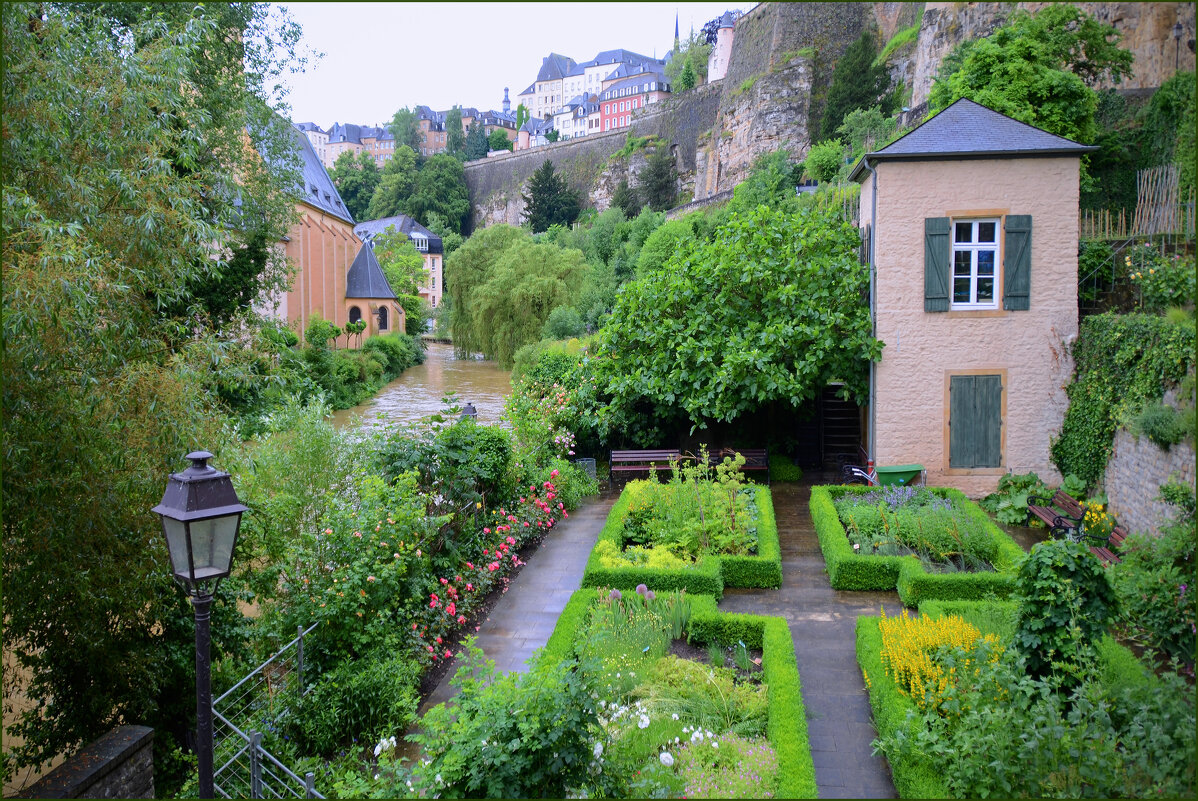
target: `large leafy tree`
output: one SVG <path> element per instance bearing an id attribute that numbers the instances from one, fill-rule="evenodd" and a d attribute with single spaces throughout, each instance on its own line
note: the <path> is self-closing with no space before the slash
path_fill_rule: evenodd
<path id="1" fill-rule="evenodd" d="M 941 110 L 960 98 L 967 98 L 1021 121 L 1082 143 L 1093 142 L 1098 132 L 1095 122 L 1097 95 L 1093 87 L 1103 80 L 1119 81 L 1131 74 L 1133 54 L 1119 47 L 1120 33 L 1069 4 L 1050 4 L 1034 15 L 1020 11 L 1012 15 L 1010 22 L 985 39 L 968 41 L 958 46 L 945 61 L 928 97 L 932 112 Z"/>
<path id="2" fill-rule="evenodd" d="M 648 159 L 646 166 L 639 175 L 639 194 L 653 211 L 663 211 L 672 207 L 677 194 L 677 173 L 673 156 L 669 143 L 659 142 Z"/>
<path id="3" fill-rule="evenodd" d="M 421 168 L 414 190 L 405 204 L 405 213 L 424 225 L 428 224 L 431 212 L 439 214 L 455 233 L 460 233 L 468 220 L 470 206 L 462 162 L 452 156 L 443 153 L 430 157 Z"/>
<path id="4" fill-rule="evenodd" d="M 514 144 L 503 129 L 495 128 L 488 137 L 488 150 L 504 150 L 513 151 Z"/>
<path id="5" fill-rule="evenodd" d="M 381 172 L 373 158 L 364 151 L 356 155 L 352 152 L 347 150 L 338 155 L 330 175 L 347 209 L 354 220 L 368 219 L 368 208 L 381 179 Z"/>
<path id="6" fill-rule="evenodd" d="M 552 161 L 546 160 L 530 177 L 527 187 L 527 194 L 522 195 L 525 205 L 524 217 L 534 233 L 544 232 L 553 224 L 569 225 L 574 222 L 580 213 L 580 203 L 578 194 L 567 185 L 564 178 L 556 173 Z"/>
<path id="7" fill-rule="evenodd" d="M 405 234 L 390 226 L 374 241 L 374 251 L 388 284 L 396 294 L 405 314 L 405 332 L 411 335 L 418 335 L 425 330 L 430 314 L 430 310 L 425 300 L 419 296 L 420 287 L 427 284 L 428 276 L 423 256 Z"/>
<path id="8" fill-rule="evenodd" d="M 875 64 L 877 49 L 873 31 L 867 30 L 845 50 L 835 65 L 818 133 L 822 137 L 830 137 L 836 134 L 846 115 L 855 110 L 879 105 L 889 89 L 889 74 L 884 64 Z"/>
<path id="9" fill-rule="evenodd" d="M 844 380 L 847 393 L 862 399 L 866 394 L 869 361 L 879 358 L 882 345 L 872 337 L 868 308 L 861 299 L 868 286 L 868 274 L 858 260 L 859 236 L 856 228 L 827 212 L 761 207 L 743 215 L 735 215 L 716 232 L 714 241 L 679 240 L 680 247 L 662 269 L 651 272 L 622 288 L 613 314 L 599 334 L 596 368 L 600 381 L 613 396 L 612 413 L 625 412 L 645 400 L 662 407 L 682 409 L 698 427 L 710 420 L 730 421 L 765 404 L 780 400 L 796 406 L 817 396 L 830 381 Z"/>
<path id="10" fill-rule="evenodd" d="M 445 113 L 446 145 L 446 152 L 457 157 L 462 154 L 466 144 L 466 134 L 460 107 L 455 106 Z"/>
<path id="11" fill-rule="evenodd" d="M 485 129 L 480 121 L 476 120 L 471 123 L 464 145 L 464 159 L 470 161 L 485 158 L 490 147 Z"/>
<path id="12" fill-rule="evenodd" d="M 363 219 L 375 220 L 400 214 L 416 187 L 419 174 L 416 153 L 408 146 L 400 145 L 384 165 L 379 182 L 372 195 Z"/>
<path id="13" fill-rule="evenodd" d="M 424 135 L 420 127 L 416 112 L 405 106 L 396 111 L 389 125 L 389 129 L 396 142 L 397 147 L 405 145 L 411 148 L 418 154 L 424 142 Z"/>
<path id="14" fill-rule="evenodd" d="M 191 614 L 181 593 L 170 581 L 160 525 L 148 510 L 160 499 L 167 473 L 183 466 L 181 455 L 199 447 L 220 450 L 227 421 L 212 392 L 214 379 L 249 378 L 238 357 L 245 352 L 241 328 L 215 329 L 201 293 L 224 278 L 241 250 L 279 241 L 289 227 L 295 204 L 283 189 L 295 185 L 293 130 L 271 110 L 268 91 L 299 32 L 264 6 L 71 6 L 10 2 L 2 6 L 4 135 L 0 171 L 3 181 L 3 505 L 5 648 L 18 665 L 4 674 L 6 697 L 19 690 L 36 702 L 5 733 L 22 737 L 24 744 L 5 753 L 7 768 L 31 765 L 90 740 L 120 720 L 147 723 L 157 728 L 156 744 L 167 751 L 188 726 L 194 688 Z M 239 631 L 227 581 L 215 607 L 217 651 Z M 270 261 L 244 254 L 270 272 Z M 260 287 L 278 282 L 259 274 Z"/>
<path id="15" fill-rule="evenodd" d="M 529 235 L 522 229 L 500 223 L 478 231 L 462 244 L 445 262 L 445 276 L 451 303 L 451 324 L 455 353 L 464 356 L 484 351 L 485 330 L 477 330 L 471 313 L 477 288 L 483 285 L 489 277 L 495 259 L 516 241 Z"/>

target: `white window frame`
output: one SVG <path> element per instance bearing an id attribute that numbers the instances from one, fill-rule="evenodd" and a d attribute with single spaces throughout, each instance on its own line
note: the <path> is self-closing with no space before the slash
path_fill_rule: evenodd
<path id="1" fill-rule="evenodd" d="M 952 240 L 949 270 L 950 309 L 955 310 L 986 310 L 999 308 L 1002 231 L 1000 218 L 952 219 Z M 979 260 L 982 253 L 993 253 L 993 270 L 989 275 L 979 275 Z M 991 282 L 991 299 L 984 301 L 978 301 L 978 291 L 981 278 L 989 278 Z M 957 283 L 959 278 L 969 279 L 969 301 L 957 301 Z M 979 242 L 981 225 L 993 224 L 994 241 Z M 969 275 L 957 274 L 958 254 L 969 256 Z M 958 240 L 959 226 L 970 225 L 968 242 Z"/>

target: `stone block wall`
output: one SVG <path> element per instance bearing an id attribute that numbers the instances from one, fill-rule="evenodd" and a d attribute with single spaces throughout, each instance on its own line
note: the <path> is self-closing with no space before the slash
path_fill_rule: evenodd
<path id="1" fill-rule="evenodd" d="M 1160 485 L 1168 482 L 1174 474 L 1191 487 L 1195 487 L 1195 449 L 1191 443 L 1183 442 L 1165 451 L 1146 437 L 1137 440 L 1128 430 L 1120 428 L 1116 433 L 1113 450 L 1106 469 L 1105 486 L 1109 502 L 1108 511 L 1130 532 L 1158 532 L 1161 525 L 1169 521 L 1175 511 L 1158 499 Z"/>
<path id="2" fill-rule="evenodd" d="M 27 790 L 22 797 L 31 798 L 154 798 L 153 765 L 153 728 L 127 725 L 115 728 L 52 771 Z"/>

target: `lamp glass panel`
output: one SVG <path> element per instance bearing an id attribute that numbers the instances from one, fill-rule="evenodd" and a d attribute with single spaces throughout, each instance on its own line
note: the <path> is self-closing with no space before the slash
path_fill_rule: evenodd
<path id="1" fill-rule="evenodd" d="M 235 514 L 220 517 L 191 521 L 191 532 L 193 557 L 197 576 L 217 573 L 226 575 L 229 571 L 239 515 Z"/>
<path id="2" fill-rule="evenodd" d="M 186 524 L 178 520 L 162 516 L 164 532 L 167 542 L 169 555 L 174 573 L 182 577 L 190 577 L 190 568 L 188 558 L 188 548 Z"/>

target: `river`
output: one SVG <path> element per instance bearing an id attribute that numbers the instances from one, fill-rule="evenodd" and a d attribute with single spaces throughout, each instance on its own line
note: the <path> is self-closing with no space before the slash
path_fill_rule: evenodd
<path id="1" fill-rule="evenodd" d="M 442 398 L 456 392 L 460 405 L 470 402 L 477 408 L 479 423 L 499 423 L 505 400 L 511 391 L 510 372 L 489 361 L 455 358 L 452 345 L 429 342 L 426 346 L 426 360 L 423 364 L 412 367 L 380 390 L 371 400 L 352 408 L 336 412 L 332 416 L 333 424 L 341 429 L 364 425 L 405 423 L 413 422 L 443 409 Z"/>

